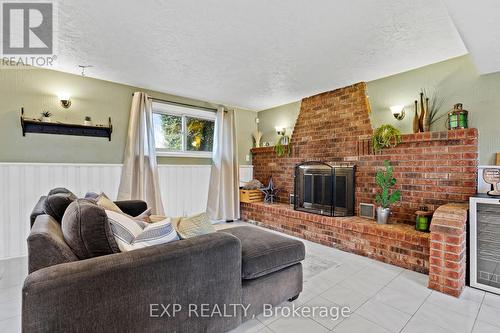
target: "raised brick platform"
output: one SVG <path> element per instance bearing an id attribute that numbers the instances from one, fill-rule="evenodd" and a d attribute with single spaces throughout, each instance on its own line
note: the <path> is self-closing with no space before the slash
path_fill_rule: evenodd
<path id="1" fill-rule="evenodd" d="M 428 274 L 429 270 L 429 256 L 430 234 L 415 231 L 412 226 L 405 224 L 397 224 L 379 225 L 374 221 L 358 217 L 328 217 L 297 211 L 287 204 L 241 203 L 241 216 L 243 220 L 253 222 L 261 226 L 328 246 L 365 256 L 401 267 Z"/>

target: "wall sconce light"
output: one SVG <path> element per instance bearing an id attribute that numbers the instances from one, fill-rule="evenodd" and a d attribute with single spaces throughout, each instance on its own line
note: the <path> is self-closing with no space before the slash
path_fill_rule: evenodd
<path id="1" fill-rule="evenodd" d="M 390 109 L 395 119 L 400 120 L 404 119 L 405 115 L 405 112 L 404 105 L 394 105 L 396 106 L 391 106 Z"/>
<path id="2" fill-rule="evenodd" d="M 286 132 L 286 129 L 284 127 L 276 126 L 275 129 L 276 129 L 276 133 L 280 136 L 284 136 Z"/>
<path id="3" fill-rule="evenodd" d="M 58 96 L 60 103 L 63 108 L 67 109 L 71 106 L 71 102 L 70 95 L 67 93 L 60 93 Z"/>

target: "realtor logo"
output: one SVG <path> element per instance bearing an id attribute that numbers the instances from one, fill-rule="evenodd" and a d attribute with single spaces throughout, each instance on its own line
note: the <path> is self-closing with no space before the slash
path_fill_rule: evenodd
<path id="1" fill-rule="evenodd" d="M 39 2 L 29 3 L 19 2 L 15 3 L 11 2 L 6 2 L 2 4 L 2 43 L 4 55 L 45 55 L 53 53 L 53 4 Z"/>

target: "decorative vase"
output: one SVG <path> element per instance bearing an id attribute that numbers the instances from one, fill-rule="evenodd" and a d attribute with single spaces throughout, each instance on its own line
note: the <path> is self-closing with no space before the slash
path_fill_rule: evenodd
<path id="1" fill-rule="evenodd" d="M 424 113 L 423 122 L 423 126 L 424 132 L 429 132 L 430 130 L 430 123 L 429 104 L 429 98 L 426 98 L 425 103 Z"/>
<path id="2" fill-rule="evenodd" d="M 423 96 L 425 95 L 422 93 L 420 93 L 420 108 L 419 125 L 419 130 L 420 132 L 424 132 L 424 119 L 425 113 L 424 100 Z"/>
<path id="3" fill-rule="evenodd" d="M 41 122 L 50 123 L 52 122 L 51 118 L 49 117 L 42 116 L 41 121 Z"/>
<path id="4" fill-rule="evenodd" d="M 260 143 L 262 136 L 262 132 L 258 130 L 256 130 L 253 132 L 253 136 L 255 141 L 255 147 L 257 147 L 257 148 L 261 146 Z"/>
<path id="5" fill-rule="evenodd" d="M 418 133 L 420 131 L 419 128 L 419 121 L 418 106 L 418 102 L 419 101 L 415 100 L 415 113 L 413 121 L 413 133 Z"/>
<path id="6" fill-rule="evenodd" d="M 379 206 L 378 208 L 377 206 L 377 223 L 380 224 L 387 224 L 389 218 L 390 212 L 390 208 L 384 208 Z"/>

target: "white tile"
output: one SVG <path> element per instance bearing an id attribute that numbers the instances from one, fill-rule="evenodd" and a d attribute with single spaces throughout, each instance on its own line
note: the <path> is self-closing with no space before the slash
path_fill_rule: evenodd
<path id="1" fill-rule="evenodd" d="M 243 323 L 235 329 L 230 331 L 229 333 L 256 333 L 260 331 L 265 328 L 264 324 L 263 324 L 259 321 L 256 319 L 252 319 Z"/>
<path id="2" fill-rule="evenodd" d="M 309 279 L 304 279 L 304 288 L 308 288 L 309 289 L 318 291 L 318 293 L 328 289 L 334 286 L 335 284 L 317 275 Z"/>
<path id="3" fill-rule="evenodd" d="M 393 332 L 399 332 L 405 325 L 410 319 L 411 315 L 403 312 L 377 301 L 370 300 L 361 306 L 355 313 L 373 322 L 380 326 L 385 328 Z"/>
<path id="4" fill-rule="evenodd" d="M 423 292 L 430 290 L 427 286 L 428 276 L 424 275 L 426 277 L 426 281 L 424 282 L 422 277 L 417 273 L 406 270 L 391 281 L 389 283 L 387 286 L 393 288 L 403 291 L 409 290 L 409 289 L 422 291 Z"/>
<path id="5" fill-rule="evenodd" d="M 463 299 L 454 297 L 437 291 L 433 291 L 431 295 L 428 297 L 427 302 L 435 304 L 444 307 L 448 310 L 454 311 L 463 315 L 471 317 L 476 317 L 477 314 L 481 305 L 481 304 L 467 299 Z"/>
<path id="6" fill-rule="evenodd" d="M 361 293 L 349 287 L 338 285 L 320 294 L 320 296 L 324 298 L 342 306 L 346 306 L 350 307 L 351 311 L 353 312 L 360 306 L 370 298 L 370 296 Z"/>
<path id="7" fill-rule="evenodd" d="M 498 326 L 494 326 L 488 323 L 477 320 L 474 326 L 472 333 L 498 333 L 500 330 Z"/>
<path id="8" fill-rule="evenodd" d="M 305 333 L 303 332 L 312 333 L 324 333 L 328 332 L 328 329 L 313 320 L 309 318 L 299 317 L 283 317 L 267 325 L 271 330 L 276 333 Z"/>
<path id="9" fill-rule="evenodd" d="M 484 297 L 486 293 L 484 291 L 469 287 L 465 287 L 465 288 L 460 296 L 460 299 L 464 299 L 478 303 L 482 303 Z"/>
<path id="10" fill-rule="evenodd" d="M 388 286 L 387 286 L 374 296 L 373 299 L 395 308 L 406 313 L 413 315 L 423 303 L 432 291 L 428 289 L 415 289 L 409 288 L 405 291 Z"/>
<path id="11" fill-rule="evenodd" d="M 482 304 L 485 305 L 486 305 L 500 309 L 500 295 L 493 294 L 486 291 L 484 299 Z"/>
<path id="12" fill-rule="evenodd" d="M 420 320 L 416 320 L 412 318 L 407 324 L 401 332 L 404 333 L 454 333 L 453 331 L 443 328 L 434 324 L 430 322 L 424 322 Z"/>
<path id="13" fill-rule="evenodd" d="M 314 313 L 309 317 L 330 330 L 331 330 L 336 326 L 343 320 L 345 319 L 342 315 L 342 306 L 318 296 L 312 300 L 306 303 L 303 307 L 308 307 L 310 312 Z M 347 314 L 350 315 L 350 312 Z"/>
<path id="14" fill-rule="evenodd" d="M 386 333 L 391 332 L 374 323 L 365 319 L 359 315 L 353 314 L 350 318 L 346 319 L 335 328 L 334 331 L 336 333 Z"/>
<path id="15" fill-rule="evenodd" d="M 351 266 L 341 264 L 335 267 L 326 270 L 319 274 L 318 277 L 324 280 L 329 281 L 331 286 L 332 286 L 350 277 L 355 273 L 356 273 L 356 269 Z"/>
<path id="16" fill-rule="evenodd" d="M 477 320 L 485 322 L 495 326 L 499 327 L 499 333 L 500 331 L 500 309 L 483 304 L 481 308 L 477 317 Z"/>
<path id="17" fill-rule="evenodd" d="M 386 284 L 380 283 L 376 280 L 371 281 L 370 278 L 357 276 L 353 276 L 341 282 L 337 285 L 345 288 L 349 288 L 358 292 L 369 296 L 373 296 L 383 288 Z"/>
<path id="18" fill-rule="evenodd" d="M 266 326 L 273 322 L 282 317 L 281 313 L 287 313 L 282 310 L 285 308 L 292 309 L 295 303 L 285 301 L 285 302 L 282 303 L 272 308 L 272 312 L 270 316 L 268 312 L 259 314 L 256 318 Z M 296 305 L 296 307 L 300 307 L 300 305 Z"/>
<path id="19" fill-rule="evenodd" d="M 449 330 L 455 333 L 467 333 L 471 332 L 475 319 L 474 317 L 465 316 L 456 312 L 450 310 L 445 307 L 442 307 L 426 301 L 411 319 L 417 322 L 425 322 L 433 324 Z"/>
<path id="20" fill-rule="evenodd" d="M 0 323 L 0 332 L 11 333 L 21 332 L 21 316 L 15 316 L 17 317 L 13 317 L 6 320 L 1 320 Z"/>

